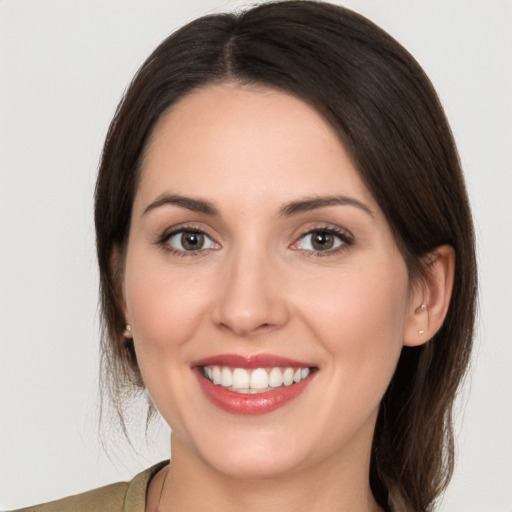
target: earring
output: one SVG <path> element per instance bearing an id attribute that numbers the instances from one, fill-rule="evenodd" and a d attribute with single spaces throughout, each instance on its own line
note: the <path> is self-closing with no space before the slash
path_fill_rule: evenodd
<path id="1" fill-rule="evenodd" d="M 421 336 L 426 332 L 422 329 L 420 330 L 418 330 L 418 335 Z"/>
<path id="2" fill-rule="evenodd" d="M 124 331 L 123 336 L 124 338 L 131 339 L 133 338 L 133 336 L 131 332 L 131 326 L 128 324 L 127 324 Z"/>

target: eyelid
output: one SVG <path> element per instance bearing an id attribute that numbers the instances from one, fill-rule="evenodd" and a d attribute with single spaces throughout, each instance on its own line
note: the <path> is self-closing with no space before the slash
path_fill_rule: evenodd
<path id="1" fill-rule="evenodd" d="M 322 223 L 306 227 L 300 232 L 289 246 L 290 249 L 313 255 L 326 256 L 335 254 L 346 249 L 354 244 L 354 238 L 351 232 L 345 228 L 328 223 Z M 197 256 L 211 250 L 215 250 L 221 248 L 221 244 L 217 242 L 216 237 L 209 234 L 208 229 L 192 224 L 184 224 L 174 226 L 163 231 L 154 244 L 161 246 L 169 252 L 183 256 Z M 209 239 L 216 246 L 189 251 L 177 248 L 169 244 L 169 239 L 183 232 L 200 233 Z M 303 249 L 297 246 L 306 236 L 321 232 L 330 234 L 339 239 L 341 243 L 336 247 L 322 251 L 311 249 Z"/>
<path id="2" fill-rule="evenodd" d="M 196 256 L 211 250 L 215 250 L 221 247 L 220 245 L 213 236 L 209 234 L 205 228 L 200 228 L 194 225 L 188 224 L 174 226 L 163 231 L 163 234 L 159 235 L 156 241 L 156 245 L 162 246 L 168 252 L 182 256 Z M 215 247 L 202 248 L 195 250 L 188 251 L 184 249 L 180 249 L 173 246 L 169 243 L 171 238 L 183 232 L 196 233 L 200 234 L 209 239 L 215 246 Z"/>
<path id="3" fill-rule="evenodd" d="M 308 254 L 320 256 L 327 256 L 336 254 L 341 251 L 345 250 L 354 244 L 354 238 L 351 232 L 344 228 L 330 224 L 317 224 L 319 225 L 314 225 L 304 230 L 298 235 L 290 246 L 291 249 Z M 312 233 L 328 233 L 338 238 L 341 242 L 339 245 L 333 248 L 322 251 L 311 249 L 303 249 L 297 246 L 306 236 L 314 234 Z"/>

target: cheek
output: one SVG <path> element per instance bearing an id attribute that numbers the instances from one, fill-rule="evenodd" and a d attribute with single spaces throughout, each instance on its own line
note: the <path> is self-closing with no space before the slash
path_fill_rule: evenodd
<path id="1" fill-rule="evenodd" d="M 208 283 L 202 275 L 183 269 L 172 268 L 164 259 L 148 258 L 140 257 L 135 250 L 132 256 L 127 258 L 124 284 L 127 314 L 132 326 L 132 332 L 141 352 L 146 351 L 167 353 L 191 338 L 200 325 L 208 302 Z"/>
<path id="2" fill-rule="evenodd" d="M 335 380 L 341 382 L 342 387 L 364 395 L 373 402 L 378 402 L 385 391 L 395 369 L 403 344 L 403 336 L 407 317 L 409 294 L 409 285 L 407 269 L 401 258 L 396 258 L 379 265 L 367 265 L 335 274 L 320 287 L 310 287 L 305 295 L 303 310 L 306 322 L 316 338 L 322 343 L 331 360 Z"/>
<path id="3" fill-rule="evenodd" d="M 202 328 L 208 309 L 210 283 L 204 274 L 171 267 L 165 258 L 152 258 L 135 247 L 127 256 L 124 285 L 127 318 L 131 323 L 138 363 L 145 383 L 155 405 L 174 431 L 183 433 L 187 430 L 183 420 L 183 411 L 187 411 L 189 398 L 187 388 L 190 377 L 189 365 L 192 359 L 189 340 L 196 338 L 198 330 Z"/>

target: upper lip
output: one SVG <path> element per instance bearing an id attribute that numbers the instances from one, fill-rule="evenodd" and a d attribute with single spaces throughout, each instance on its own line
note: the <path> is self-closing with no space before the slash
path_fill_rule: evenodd
<path id="1" fill-rule="evenodd" d="M 267 367 L 281 367 L 310 368 L 315 366 L 309 363 L 275 355 L 267 354 L 242 355 L 240 354 L 219 354 L 195 361 L 190 365 L 195 367 L 204 366 L 224 366 L 236 368 L 242 368 L 251 369 Z"/>

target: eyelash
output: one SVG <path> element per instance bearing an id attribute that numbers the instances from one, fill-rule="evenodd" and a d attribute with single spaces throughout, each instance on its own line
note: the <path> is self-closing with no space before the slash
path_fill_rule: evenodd
<path id="1" fill-rule="evenodd" d="M 302 251 L 305 255 L 313 257 L 317 256 L 320 257 L 332 256 L 346 250 L 353 245 L 354 241 L 352 236 L 348 231 L 335 227 L 320 226 L 309 229 L 298 237 L 290 246 L 291 247 L 299 243 L 309 235 L 315 234 L 323 234 L 332 235 L 337 238 L 341 242 L 339 246 L 325 251 L 300 249 L 293 249 Z M 183 226 L 178 229 L 173 229 L 169 231 L 165 231 L 158 239 L 156 243 L 169 253 L 175 256 L 185 257 L 186 256 L 200 256 L 210 249 L 199 249 L 195 251 L 188 251 L 175 248 L 169 244 L 169 240 L 174 236 L 181 233 L 197 233 L 206 236 L 215 243 L 214 239 L 207 234 L 204 230 L 193 226 Z"/>
<path id="2" fill-rule="evenodd" d="M 178 229 L 173 229 L 169 231 L 165 231 L 159 238 L 156 243 L 160 246 L 167 252 L 174 256 L 186 257 L 187 256 L 199 256 L 204 255 L 204 252 L 209 249 L 201 249 L 194 251 L 189 251 L 177 249 L 169 244 L 169 240 L 174 236 L 181 233 L 195 233 L 203 235 L 213 241 L 215 240 L 210 236 L 202 229 L 197 228 L 193 226 L 183 226 Z"/>
<path id="3" fill-rule="evenodd" d="M 297 244 L 309 235 L 316 234 L 325 234 L 334 236 L 340 240 L 341 244 L 337 247 L 323 251 L 313 250 L 307 250 L 303 249 L 302 251 L 305 255 L 313 257 L 326 257 L 336 255 L 346 250 L 354 244 L 353 236 L 346 230 L 336 227 L 328 226 L 330 227 L 320 226 L 309 229 L 298 237 L 297 241 L 292 244 L 292 246 Z"/>

